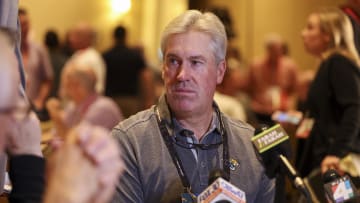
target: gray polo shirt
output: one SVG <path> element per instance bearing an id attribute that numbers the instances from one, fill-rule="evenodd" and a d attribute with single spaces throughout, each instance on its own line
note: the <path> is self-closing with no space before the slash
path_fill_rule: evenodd
<path id="1" fill-rule="evenodd" d="M 120 178 L 113 201 L 118 203 L 129 202 L 147 202 L 151 203 L 164 202 L 181 202 L 180 196 L 183 191 L 181 180 L 162 137 L 157 122 L 154 106 L 133 116 L 117 125 L 113 130 L 112 134 L 118 139 L 123 151 L 123 157 L 126 167 L 124 175 Z M 232 120 L 228 117 L 222 114 L 223 119 L 228 138 L 230 159 L 238 163 L 234 170 L 231 170 L 231 183 L 246 193 L 247 202 L 272 202 L 274 197 L 274 181 L 268 179 L 264 173 L 264 169 L 261 164 L 256 155 L 250 139 L 253 134 L 254 129 L 250 126 L 239 121 Z M 185 172 L 189 178 L 192 190 L 197 195 L 208 186 L 208 181 L 209 173 L 215 169 L 222 168 L 223 150 L 223 144 L 216 148 L 208 150 L 194 149 L 187 149 L 178 145 L 174 145 L 184 166 Z M 172 120 L 164 95 L 159 100 L 158 107 L 161 117 L 166 120 L 167 125 L 170 135 L 175 136 L 184 143 L 196 140 L 192 132 L 184 128 Z M 217 143 L 221 140 L 219 123 L 217 117 L 213 115 L 213 121 L 209 131 L 199 143 L 210 144 Z"/>

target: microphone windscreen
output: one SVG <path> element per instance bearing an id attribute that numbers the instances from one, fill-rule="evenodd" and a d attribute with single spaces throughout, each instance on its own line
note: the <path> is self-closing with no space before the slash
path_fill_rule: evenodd
<path id="1" fill-rule="evenodd" d="M 274 178 L 277 174 L 282 173 L 284 173 L 285 168 L 284 170 L 281 166 L 279 158 L 278 158 L 280 154 L 284 155 L 285 157 L 290 158 L 291 156 L 290 141 L 287 139 L 269 148 L 264 152 L 260 152 L 259 154 L 261 157 L 265 170 L 266 175 L 270 178 Z M 254 136 L 255 137 L 268 130 L 269 130 L 269 134 L 273 131 L 277 131 L 275 130 L 282 127 L 279 126 L 277 127 L 276 125 L 271 127 L 271 128 L 267 125 L 265 124 L 259 124 L 257 128 L 255 129 Z M 272 130 L 270 129 L 275 128 Z M 278 132 L 275 133 L 278 134 Z"/>
<path id="2" fill-rule="evenodd" d="M 335 169 L 330 169 L 326 171 L 323 175 L 323 181 L 324 183 L 328 183 L 336 180 L 337 179 L 341 177 Z"/>
<path id="3" fill-rule="evenodd" d="M 208 185 L 210 185 L 216 180 L 219 178 L 222 178 L 226 180 L 227 181 L 229 181 L 229 177 L 228 176 L 223 170 L 219 169 L 214 169 L 214 170 L 210 172 L 209 177 Z"/>

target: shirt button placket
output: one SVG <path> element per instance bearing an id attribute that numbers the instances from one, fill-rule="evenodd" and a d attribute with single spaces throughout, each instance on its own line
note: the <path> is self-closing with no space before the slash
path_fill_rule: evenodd
<path id="1" fill-rule="evenodd" d="M 201 185 L 206 186 L 208 185 L 208 168 L 206 159 L 203 154 L 205 152 L 200 151 L 199 156 L 200 166 L 199 173 Z"/>

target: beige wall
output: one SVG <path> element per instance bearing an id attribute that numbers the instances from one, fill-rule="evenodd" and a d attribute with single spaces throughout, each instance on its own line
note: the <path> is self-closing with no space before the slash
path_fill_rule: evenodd
<path id="1" fill-rule="evenodd" d="M 167 22 L 172 18 L 187 9 L 187 0 L 132 0 L 132 5 L 131 9 L 128 13 L 121 15 L 112 15 L 109 0 L 20 0 L 20 6 L 28 10 L 32 25 L 32 37 L 37 41 L 42 43 L 44 34 L 48 28 L 55 28 L 61 36 L 65 35 L 66 31 L 78 22 L 88 22 L 97 29 L 98 37 L 96 47 L 102 51 L 112 45 L 112 31 L 115 26 L 119 24 L 125 25 L 128 29 L 128 43 L 131 45 L 137 45 L 141 44 L 145 46 L 146 56 L 151 64 L 158 64 L 158 56 L 157 52 L 158 48 L 160 33 Z"/>
<path id="2" fill-rule="evenodd" d="M 139 21 L 141 13 L 139 1 L 132 1 L 132 6 L 130 11 L 124 15 L 113 15 L 110 8 L 110 0 L 60 0 L 62 1 L 54 0 L 20 0 L 20 6 L 28 10 L 29 15 L 31 19 L 33 31 L 33 36 L 37 41 L 41 42 L 45 31 L 50 28 L 54 28 L 63 36 L 69 28 L 79 22 L 87 22 L 93 26 L 94 26 L 98 33 L 97 47 L 102 50 L 110 46 L 112 42 L 111 36 L 113 27 L 118 24 L 129 26 L 130 37 L 129 41 L 132 43 L 137 43 L 140 35 L 140 21 Z"/>
<path id="3" fill-rule="evenodd" d="M 237 38 L 232 42 L 235 46 L 239 47 L 244 57 L 248 62 L 252 60 L 254 56 L 262 55 L 264 50 L 263 46 L 264 36 L 269 33 L 275 32 L 279 34 L 289 43 L 290 53 L 297 62 L 301 68 L 313 68 L 316 64 L 315 58 L 306 53 L 304 50 L 300 34 L 301 30 L 305 25 L 308 14 L 320 7 L 325 6 L 337 6 L 343 3 L 346 0 L 302 0 L 298 1 L 290 0 L 237 0 L 232 1 L 216 0 L 209 0 L 209 5 L 218 5 L 227 7 L 230 11 L 234 21 L 235 29 L 238 34 Z"/>
<path id="4" fill-rule="evenodd" d="M 159 50 L 160 41 L 161 33 L 164 28 L 169 21 L 186 10 L 187 10 L 188 6 L 187 0 L 143 0 L 142 4 L 143 16 L 143 20 L 141 38 L 146 48 L 146 55 L 149 63 L 159 69 L 160 68 Z"/>
<path id="5" fill-rule="evenodd" d="M 188 5 L 187 0 L 132 0 L 132 5 L 131 9 L 127 14 L 120 16 L 112 16 L 110 11 L 109 4 L 110 0 L 20 0 L 20 5 L 28 9 L 32 22 L 34 37 L 37 41 L 41 41 L 45 31 L 49 28 L 54 28 L 59 31 L 62 36 L 68 28 L 80 21 L 87 21 L 93 25 L 98 31 L 98 42 L 97 46 L 101 51 L 107 48 L 112 44 L 111 34 L 113 27 L 118 24 L 123 24 L 129 28 L 129 37 L 128 41 L 131 45 L 140 44 L 145 45 L 146 55 L 151 64 L 158 64 L 158 47 L 160 34 L 166 23 L 172 18 L 187 9 Z M 208 0 L 208 5 L 221 5 L 229 8 L 232 16 L 237 34 L 237 38 L 233 40 L 232 44 L 239 47 L 245 59 L 249 62 L 254 56 L 263 54 L 263 40 L 265 35 L 270 32 L 276 32 L 282 35 L 289 44 L 291 54 L 298 63 L 301 68 L 311 68 L 315 66 L 315 59 L 304 51 L 300 35 L 301 30 L 305 25 L 307 16 L 310 12 L 322 6 L 336 6 L 346 0 L 300 0 L 302 1 L 285 0 Z"/>

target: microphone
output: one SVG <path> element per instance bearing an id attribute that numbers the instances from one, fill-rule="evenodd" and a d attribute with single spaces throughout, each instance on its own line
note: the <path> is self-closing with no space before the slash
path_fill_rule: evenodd
<path id="1" fill-rule="evenodd" d="M 219 178 L 223 178 L 224 180 L 229 181 L 229 177 L 228 176 L 223 170 L 219 169 L 217 169 L 213 170 L 211 173 L 210 171 L 208 185 L 210 185 L 214 182 Z"/>
<path id="2" fill-rule="evenodd" d="M 357 202 L 360 200 L 356 197 L 360 196 L 359 195 L 356 188 L 350 179 L 349 176 L 345 175 L 346 176 L 340 176 L 335 169 L 330 169 L 324 173 L 323 178 L 325 194 L 328 200 L 333 203 L 353 202 Z"/>
<path id="3" fill-rule="evenodd" d="M 266 175 L 270 178 L 274 178 L 277 174 L 281 173 L 283 168 L 285 170 L 287 175 L 293 184 L 298 190 L 302 192 L 309 202 L 311 202 L 311 198 L 310 193 L 304 182 L 290 162 L 284 155 L 286 152 L 284 144 L 289 138 L 289 137 L 280 124 L 277 124 L 269 129 L 267 125 L 263 125 L 255 131 L 255 135 L 252 139 L 252 142 L 262 159 L 265 170 Z"/>
<path id="4" fill-rule="evenodd" d="M 198 195 L 197 199 L 198 203 L 246 203 L 246 199 L 245 192 L 239 189 L 235 186 L 227 181 L 228 179 L 223 171 L 219 169 L 215 169 L 217 170 L 212 171 L 209 176 L 209 185 L 203 192 Z"/>

